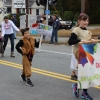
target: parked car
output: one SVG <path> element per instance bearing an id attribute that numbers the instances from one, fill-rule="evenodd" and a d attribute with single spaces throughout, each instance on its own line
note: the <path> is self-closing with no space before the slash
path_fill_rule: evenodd
<path id="1" fill-rule="evenodd" d="M 66 21 L 62 20 L 59 16 L 58 18 L 60 22 L 60 26 L 59 29 L 67 29 L 65 30 L 70 29 L 72 28 L 72 21 Z M 52 16 L 50 16 L 48 17 L 49 21 L 49 25 L 52 25 L 53 21 L 53 20 Z"/>
<path id="2" fill-rule="evenodd" d="M 59 28 L 60 29 L 67 29 L 65 30 L 70 29 L 72 28 L 72 21 L 65 21 L 61 20 L 60 23 L 61 24 Z"/>
<path id="3" fill-rule="evenodd" d="M 60 23 L 59 31 L 60 29 L 64 29 L 67 30 L 72 28 L 72 21 L 65 21 L 63 20 L 59 17 L 58 16 Z M 53 19 L 52 15 L 48 15 L 48 25 L 52 26 L 53 20 Z M 37 15 L 37 18 L 38 22 L 41 17 L 40 15 Z M 41 21 L 40 20 L 40 22 L 41 22 Z"/>

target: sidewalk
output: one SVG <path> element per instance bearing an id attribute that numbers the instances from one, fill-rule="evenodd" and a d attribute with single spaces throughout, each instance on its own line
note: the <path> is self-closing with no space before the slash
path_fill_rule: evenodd
<path id="1" fill-rule="evenodd" d="M 67 43 L 68 40 L 73 28 L 74 28 L 74 27 L 70 30 L 59 30 L 58 33 L 58 43 L 62 44 Z M 92 38 L 97 39 L 99 34 L 100 34 L 100 26 L 89 26 L 86 28 L 91 30 L 90 31 L 92 30 L 93 36 Z M 50 37 L 46 36 L 46 38 L 44 42 L 42 43 L 49 43 L 50 41 Z M 17 38 L 17 39 L 21 39 L 23 37 L 18 35 Z M 36 36 L 35 34 L 35 38 L 36 38 L 40 39 L 40 35 Z"/>

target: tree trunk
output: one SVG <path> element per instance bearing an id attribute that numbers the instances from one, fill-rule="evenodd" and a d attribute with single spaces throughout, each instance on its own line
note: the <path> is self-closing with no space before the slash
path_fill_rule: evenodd
<path id="1" fill-rule="evenodd" d="M 81 13 L 86 13 L 86 1 L 88 0 L 81 0 Z"/>

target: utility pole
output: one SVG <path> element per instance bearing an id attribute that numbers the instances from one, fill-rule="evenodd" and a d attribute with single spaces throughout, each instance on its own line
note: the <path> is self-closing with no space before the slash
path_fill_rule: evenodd
<path id="1" fill-rule="evenodd" d="M 41 35 L 40 40 L 38 52 L 40 52 L 41 48 L 42 38 L 43 40 L 43 35 Z M 48 25 L 48 13 L 46 13 L 46 25 Z M 47 0 L 46 9 L 48 12 L 48 0 Z"/>
<path id="2" fill-rule="evenodd" d="M 28 16 L 29 12 L 28 7 L 28 0 L 26 0 L 26 29 L 28 26 Z"/>
<path id="3" fill-rule="evenodd" d="M 46 14 L 46 25 L 48 25 L 48 14 Z M 46 9 L 47 11 L 48 9 L 48 0 L 47 0 Z"/>

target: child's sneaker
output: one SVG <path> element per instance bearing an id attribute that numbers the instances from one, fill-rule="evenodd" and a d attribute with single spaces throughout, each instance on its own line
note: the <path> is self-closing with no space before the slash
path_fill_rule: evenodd
<path id="1" fill-rule="evenodd" d="M 77 80 L 77 76 L 76 75 L 72 76 L 74 75 L 71 75 L 71 79 L 73 80 Z"/>
<path id="2" fill-rule="evenodd" d="M 22 81 L 26 82 L 26 78 L 24 74 L 21 75 Z"/>
<path id="3" fill-rule="evenodd" d="M 86 92 L 84 90 L 81 96 L 82 99 L 91 100 L 93 100 L 93 98 L 91 98 L 91 96 Z"/>
<path id="4" fill-rule="evenodd" d="M 33 86 L 34 86 L 30 79 L 31 78 L 27 78 L 26 83 L 27 85 L 32 87 Z"/>
<path id="5" fill-rule="evenodd" d="M 75 97 L 79 97 L 79 94 L 77 92 L 77 83 L 73 84 L 72 85 L 73 93 Z"/>

